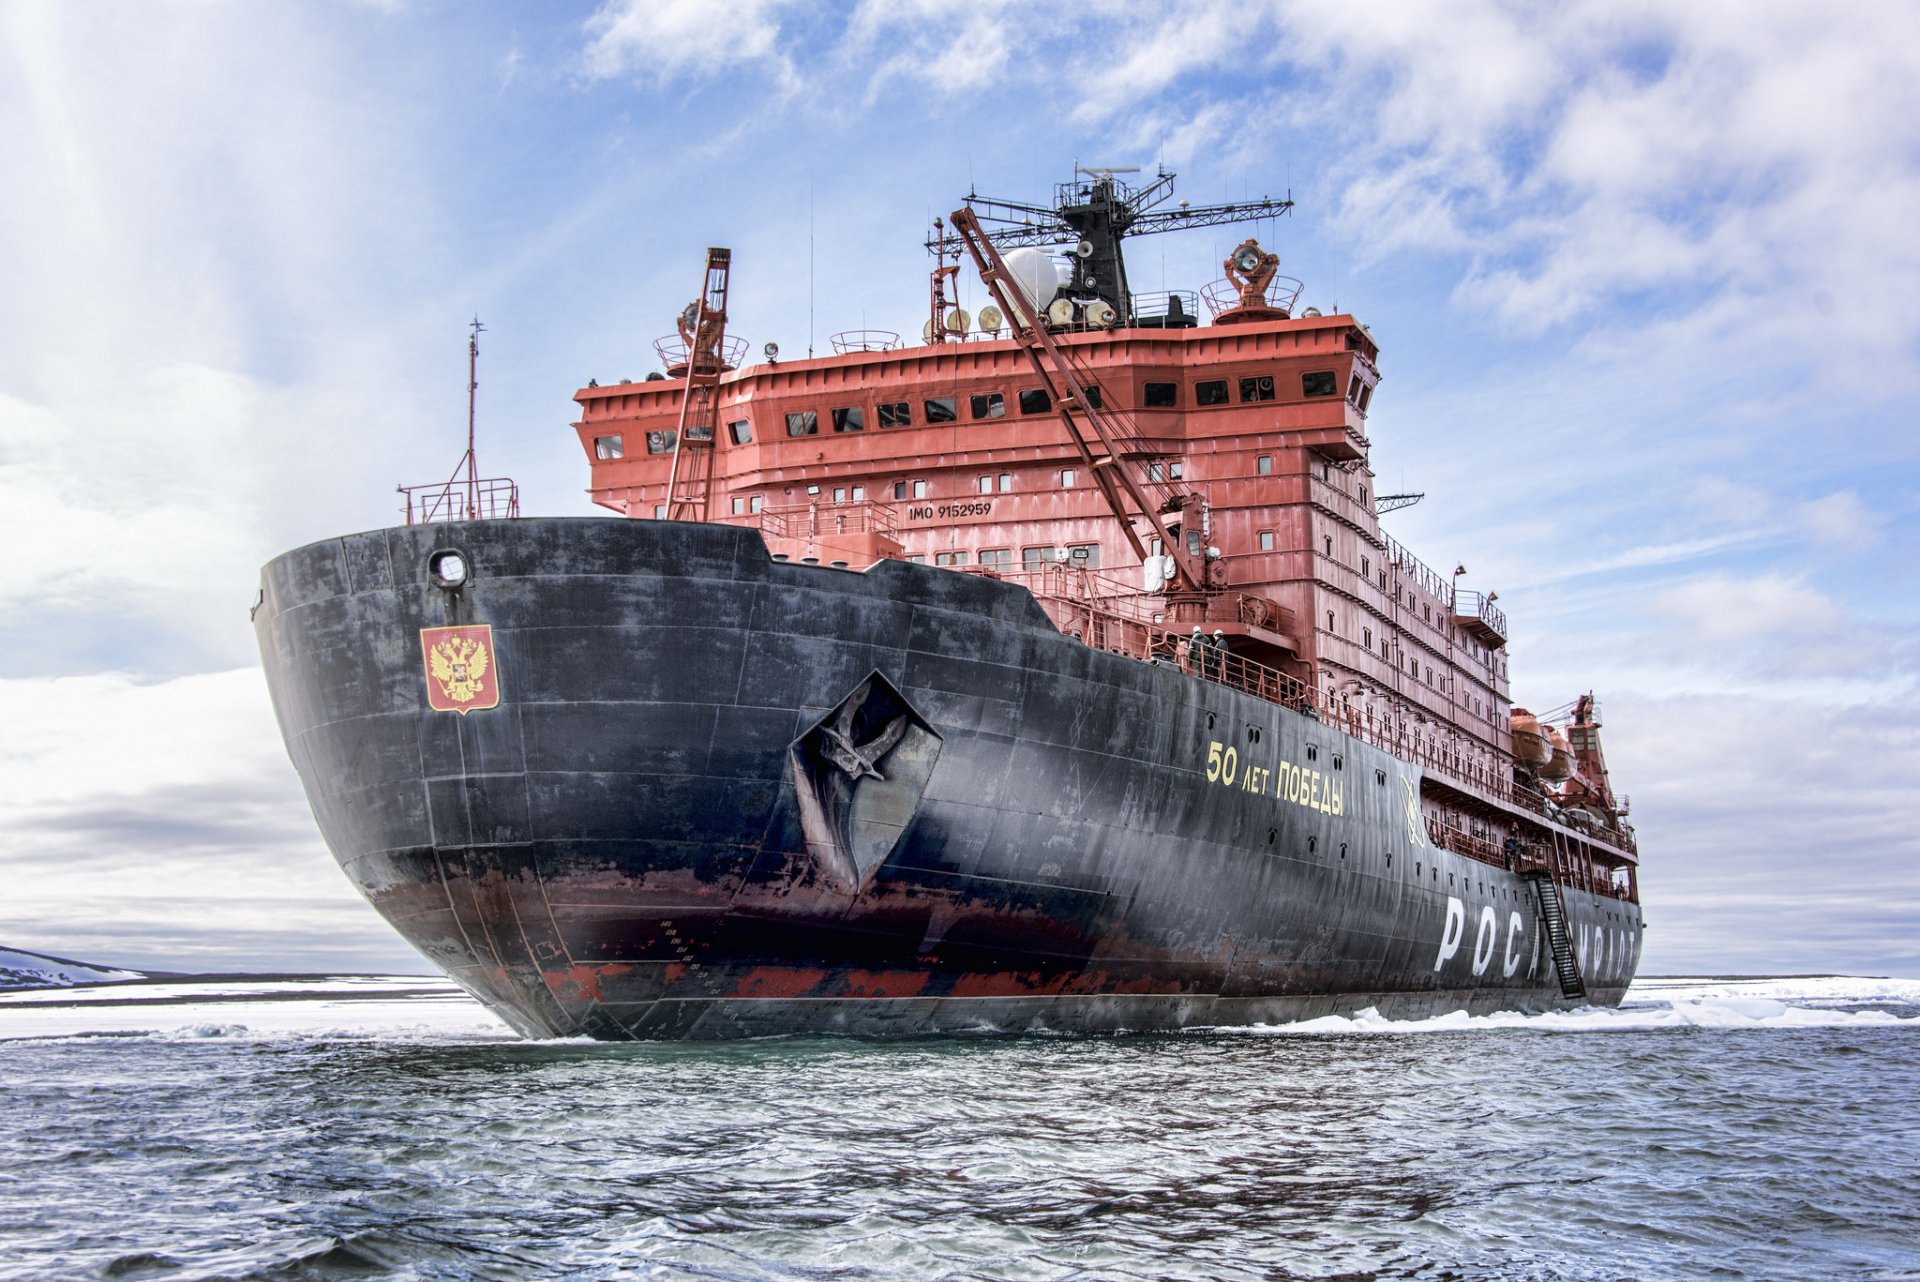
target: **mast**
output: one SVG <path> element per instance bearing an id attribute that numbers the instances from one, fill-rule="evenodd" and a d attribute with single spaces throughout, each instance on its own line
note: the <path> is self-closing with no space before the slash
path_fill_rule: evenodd
<path id="1" fill-rule="evenodd" d="M 1102 298 L 1114 308 L 1122 326 L 1136 320 L 1136 309 L 1127 278 L 1122 243 L 1127 236 L 1267 219 L 1288 213 L 1294 205 L 1290 198 L 1263 198 L 1231 203 L 1196 206 L 1183 202 L 1171 208 L 1158 208 L 1172 196 L 1175 174 L 1161 169 L 1149 184 L 1136 188 L 1117 176 L 1140 172 L 1135 168 L 1075 166 L 1074 180 L 1056 185 L 1053 208 L 969 193 L 965 202 L 997 250 L 1072 245 L 1073 274 L 1058 295 L 1080 299 Z M 938 255 L 945 243 L 937 232 L 926 248 Z M 1043 312 L 1052 299 L 1036 299 Z"/>
<path id="2" fill-rule="evenodd" d="M 462 464 L 466 472 L 465 493 L 465 517 L 470 520 L 478 517 L 479 499 L 476 453 L 477 358 L 478 354 L 478 334 L 485 329 L 476 314 L 470 326 L 469 355 L 469 415 L 467 445 Z"/>

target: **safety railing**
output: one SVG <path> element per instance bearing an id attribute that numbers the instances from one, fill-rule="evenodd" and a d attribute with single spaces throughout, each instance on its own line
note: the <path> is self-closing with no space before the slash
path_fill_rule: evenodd
<path id="1" fill-rule="evenodd" d="M 768 508 L 757 514 L 759 528 L 767 535 L 790 539 L 864 533 L 877 533 L 893 537 L 898 531 L 898 514 L 894 507 L 886 503 L 864 500 L 858 502 L 839 504 L 817 502 Z"/>
<path id="2" fill-rule="evenodd" d="M 700 368 L 725 370 L 739 368 L 746 356 L 749 345 L 744 338 L 727 334 L 721 340 L 717 352 L 703 358 Z M 684 370 L 688 362 L 688 345 L 684 338 L 674 335 L 655 340 L 653 346 L 667 371 Z M 717 367 L 712 361 L 714 354 L 718 357 Z"/>
<path id="3" fill-rule="evenodd" d="M 1494 763 L 1477 761 L 1428 736 L 1415 724 L 1375 716 L 1371 707 L 1357 707 L 1293 676 L 1214 645 L 1209 637 L 1198 647 L 1183 632 L 1201 622 L 1247 622 L 1238 616 L 1248 599 L 1224 594 L 1208 602 L 1203 620 L 1173 618 L 1136 590 L 1119 591 L 1113 576 L 1056 564 L 1037 571 L 994 571 L 996 577 L 1025 583 L 1059 629 L 1091 646 L 1137 659 L 1179 666 L 1183 671 L 1328 723 L 1351 736 L 1420 766 L 1433 776 L 1467 793 L 1510 805 L 1551 822 L 1561 822 L 1556 802 L 1504 776 Z M 1626 852 L 1638 851 L 1633 833 L 1623 827 L 1593 827 L 1592 839 Z M 1280 610 L 1289 617 L 1274 621 L 1289 626 L 1290 612 Z M 1489 862 L 1502 863 L 1498 850 Z"/>
<path id="4" fill-rule="evenodd" d="M 1243 306 L 1243 296 L 1239 284 L 1223 279 L 1211 282 L 1202 288 L 1200 296 L 1214 318 Z M 1300 295 L 1304 290 L 1304 282 L 1297 278 L 1275 275 L 1264 290 L 1262 300 L 1265 306 L 1274 308 L 1291 315 Z"/>
<path id="5" fill-rule="evenodd" d="M 396 487 L 405 499 L 405 517 L 407 525 L 483 519 L 511 519 L 520 516 L 517 483 L 505 478 L 491 478 L 474 481 L 461 480 L 425 485 Z"/>

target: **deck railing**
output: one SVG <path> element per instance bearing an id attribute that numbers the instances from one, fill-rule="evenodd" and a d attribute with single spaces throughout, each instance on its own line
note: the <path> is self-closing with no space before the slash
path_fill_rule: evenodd
<path id="1" fill-rule="evenodd" d="M 1550 822 L 1568 822 L 1546 796 L 1461 755 L 1406 722 L 1376 717 L 1370 708 L 1358 708 L 1284 672 L 1209 645 L 1191 652 L 1183 632 L 1200 620 L 1171 620 L 1153 601 L 1111 575 L 1057 565 L 1030 572 L 1000 572 L 996 577 L 1025 583 L 1060 630 L 1093 647 L 1145 661 L 1177 666 L 1193 675 L 1326 722 L 1353 737 L 1413 763 L 1464 792 L 1519 808 Z M 1630 829 L 1595 827 L 1588 836 L 1596 843 L 1630 853 L 1638 851 Z M 1482 848 L 1461 833 L 1462 843 L 1447 847 L 1498 866 L 1506 862 L 1501 847 Z M 1209 616 L 1219 608 L 1221 622 L 1233 620 L 1234 598 L 1222 597 L 1209 602 Z"/>
<path id="2" fill-rule="evenodd" d="M 490 478 L 473 481 L 460 480 L 433 484 L 396 487 L 405 498 L 405 516 L 407 525 L 482 519 L 508 519 L 520 516 L 517 486 L 511 479 Z"/>

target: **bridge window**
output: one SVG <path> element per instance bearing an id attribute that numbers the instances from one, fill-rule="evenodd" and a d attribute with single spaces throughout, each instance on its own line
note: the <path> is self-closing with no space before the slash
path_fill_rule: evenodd
<path id="1" fill-rule="evenodd" d="M 664 503 L 654 505 L 654 519 L 663 520 L 667 518 L 667 505 Z"/>
<path id="2" fill-rule="evenodd" d="M 893 483 L 892 491 L 894 500 L 904 500 L 908 498 L 909 494 L 909 486 L 907 482 L 903 481 L 897 481 Z"/>
<path id="3" fill-rule="evenodd" d="M 855 502 L 863 502 L 866 498 L 866 491 L 864 485 L 856 485 L 851 488 L 851 499 Z"/>
<path id="4" fill-rule="evenodd" d="M 964 551 L 935 553 L 935 562 L 936 566 L 954 566 L 967 564 L 969 554 Z"/>
<path id="5" fill-rule="evenodd" d="M 910 404 L 905 402 L 899 403 L 883 403 L 878 406 L 878 425 L 882 428 L 911 426 Z"/>
<path id="6" fill-rule="evenodd" d="M 928 424 L 957 422 L 957 402 L 954 397 L 929 399 L 923 401 L 924 421 Z"/>
<path id="7" fill-rule="evenodd" d="M 1166 479 L 1165 468 L 1161 462 L 1149 462 L 1146 467 L 1145 475 L 1148 482 L 1162 482 Z"/>
<path id="8" fill-rule="evenodd" d="M 834 487 L 832 494 L 834 504 L 841 504 L 846 502 L 847 492 L 845 487 Z"/>
<path id="9" fill-rule="evenodd" d="M 1362 577 L 1367 577 L 1371 574 L 1370 565 L 1370 561 L 1368 557 L 1363 555 L 1361 558 L 1361 573 Z"/>
<path id="10" fill-rule="evenodd" d="M 1038 570 L 1049 562 L 1059 559 L 1055 554 L 1055 549 L 1051 546 L 1022 548 L 1022 556 L 1023 570 Z"/>
<path id="11" fill-rule="evenodd" d="M 1275 384 L 1272 375 L 1244 377 L 1239 380 L 1239 394 L 1241 402 L 1245 403 L 1274 400 L 1275 396 Z"/>
<path id="12" fill-rule="evenodd" d="M 657 431 L 646 433 L 646 447 L 649 454 L 661 454 L 673 451 L 676 443 L 676 433 L 672 431 Z"/>
<path id="13" fill-rule="evenodd" d="M 1271 530 L 1263 530 L 1258 532 L 1258 546 L 1260 551 L 1273 551 L 1275 546 L 1275 533 Z"/>
<path id="14" fill-rule="evenodd" d="M 1176 480 L 1184 479 L 1184 461 L 1175 460 L 1168 463 L 1168 473 L 1169 479 Z"/>
<path id="15" fill-rule="evenodd" d="M 998 419 L 1005 416 L 1005 399 L 1003 394 L 998 392 L 976 394 L 970 397 L 970 407 L 971 417 L 975 420 Z"/>
<path id="16" fill-rule="evenodd" d="M 1302 394 L 1309 397 L 1336 396 L 1338 392 L 1336 375 L 1331 371 L 1315 371 L 1302 374 Z"/>
<path id="17" fill-rule="evenodd" d="M 1363 645 L 1370 650 L 1372 645 L 1372 635 L 1370 627 L 1363 627 Z"/>
<path id="18" fill-rule="evenodd" d="M 978 555 L 978 561 L 981 566 L 1000 568 L 1010 567 L 1012 560 L 1012 554 L 1011 549 L 982 549 Z"/>
<path id="19" fill-rule="evenodd" d="M 1101 565 L 1100 545 L 1096 543 L 1069 545 L 1066 549 L 1067 559 L 1076 566 L 1084 568 L 1097 568 Z"/>
<path id="20" fill-rule="evenodd" d="M 1273 463 L 1271 455 L 1259 455 L 1256 460 L 1256 474 L 1261 475 L 1271 475 L 1273 471 Z"/>
<path id="21" fill-rule="evenodd" d="M 785 416 L 787 432 L 790 437 L 800 437 L 817 434 L 818 429 L 817 412 L 813 411 L 789 412 Z"/>
<path id="22" fill-rule="evenodd" d="M 917 499 L 927 497 L 929 492 L 929 485 L 927 481 L 923 480 L 917 480 L 912 483 L 912 496 Z"/>
<path id="23" fill-rule="evenodd" d="M 1177 404 L 1178 384 L 1169 382 L 1147 382 L 1144 386 L 1143 404 L 1147 407 L 1171 407 Z"/>
<path id="24" fill-rule="evenodd" d="M 1005 473 L 998 474 L 998 491 L 1004 493 L 1010 492 L 1013 488 L 1013 474 Z"/>
<path id="25" fill-rule="evenodd" d="M 864 430 L 864 415 L 862 407 L 835 408 L 831 412 L 833 428 L 834 432 L 856 432 Z"/>
<path id="26" fill-rule="evenodd" d="M 993 493 L 993 478 L 989 475 L 984 475 L 977 478 L 977 488 L 979 493 L 985 494 L 989 494 Z"/>
<path id="27" fill-rule="evenodd" d="M 728 431 L 731 442 L 736 445 L 743 445 L 752 442 L 751 420 L 738 420 L 728 423 Z"/>
<path id="28" fill-rule="evenodd" d="M 1195 387 L 1196 404 L 1200 406 L 1209 406 L 1229 403 L 1227 380 L 1211 380 L 1198 382 Z"/>
<path id="29" fill-rule="evenodd" d="M 1045 389 L 1029 389 L 1018 392 L 1019 411 L 1023 415 L 1040 415 L 1050 412 L 1052 405 L 1050 396 Z"/>
<path id="30" fill-rule="evenodd" d="M 1351 378 L 1347 400 L 1357 406 L 1361 389 L 1363 382 L 1356 372 Z"/>
<path id="31" fill-rule="evenodd" d="M 1325 555 L 1329 557 L 1333 556 L 1333 541 L 1330 536 L 1323 536 Z"/>
<path id="32" fill-rule="evenodd" d="M 1070 468 L 1061 470 L 1059 474 L 1059 481 L 1062 489 L 1073 488 L 1077 479 L 1075 470 Z"/>
<path id="33" fill-rule="evenodd" d="M 601 461 L 624 458 L 624 443 L 622 435 L 594 437 L 594 456 Z"/>
<path id="34" fill-rule="evenodd" d="M 735 515 L 741 515 L 746 514 L 746 498 L 741 496 L 736 496 L 731 499 L 731 512 Z"/>
<path id="35" fill-rule="evenodd" d="M 1093 408 L 1098 409 L 1103 407 L 1102 389 L 1095 383 L 1087 383 L 1082 386 L 1086 396 L 1086 403 Z"/>
<path id="36" fill-rule="evenodd" d="M 1329 611 L 1327 615 L 1327 628 L 1330 633 L 1334 631 L 1336 626 L 1335 615 L 1334 611 Z"/>
<path id="37" fill-rule="evenodd" d="M 749 497 L 749 513 L 760 513 L 764 508 L 764 496 L 758 495 L 754 495 Z"/>

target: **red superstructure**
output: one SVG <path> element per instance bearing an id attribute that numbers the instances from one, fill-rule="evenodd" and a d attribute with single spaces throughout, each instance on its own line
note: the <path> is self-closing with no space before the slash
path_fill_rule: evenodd
<path id="1" fill-rule="evenodd" d="M 1277 276 L 1278 261 L 1249 239 L 1224 263 L 1227 279 L 1202 291 L 1212 324 L 1180 293 L 1146 300 L 1125 292 L 1118 238 L 1147 220 L 1168 176 L 1138 194 L 1102 170 L 1060 200 L 1057 223 L 1079 234 L 1072 280 L 1028 298 L 999 252 L 1047 233 L 1039 216 L 989 234 L 971 207 L 954 214 L 955 239 L 937 235 L 930 321 L 919 346 L 853 336 L 825 358 L 737 365 L 745 345 L 701 327 L 725 311 L 724 250 L 717 296 L 712 271 L 664 375 L 579 390 L 578 437 L 591 462 L 593 501 L 634 519 L 705 519 L 760 529 L 775 556 L 859 569 L 889 556 L 1025 582 L 1062 629 L 1102 649 L 1214 669 L 1217 678 L 1317 714 L 1426 767 L 1421 806 L 1434 841 L 1493 863 L 1540 860 L 1573 886 L 1636 898 L 1634 840 L 1605 775 L 1592 696 L 1581 698 L 1557 751 L 1538 762 L 1531 730 L 1516 761 L 1503 615 L 1486 595 L 1421 562 L 1381 530 L 1367 421 L 1380 376 L 1377 344 L 1354 316 L 1295 312 L 1299 283 Z M 971 250 L 997 300 L 978 327 L 945 303 L 955 245 Z M 1196 627 L 1224 649 L 1189 650 Z M 1259 217 L 1282 211 L 1284 202 L 1256 202 Z M 1228 221 L 1215 206 L 1188 219 Z"/>

